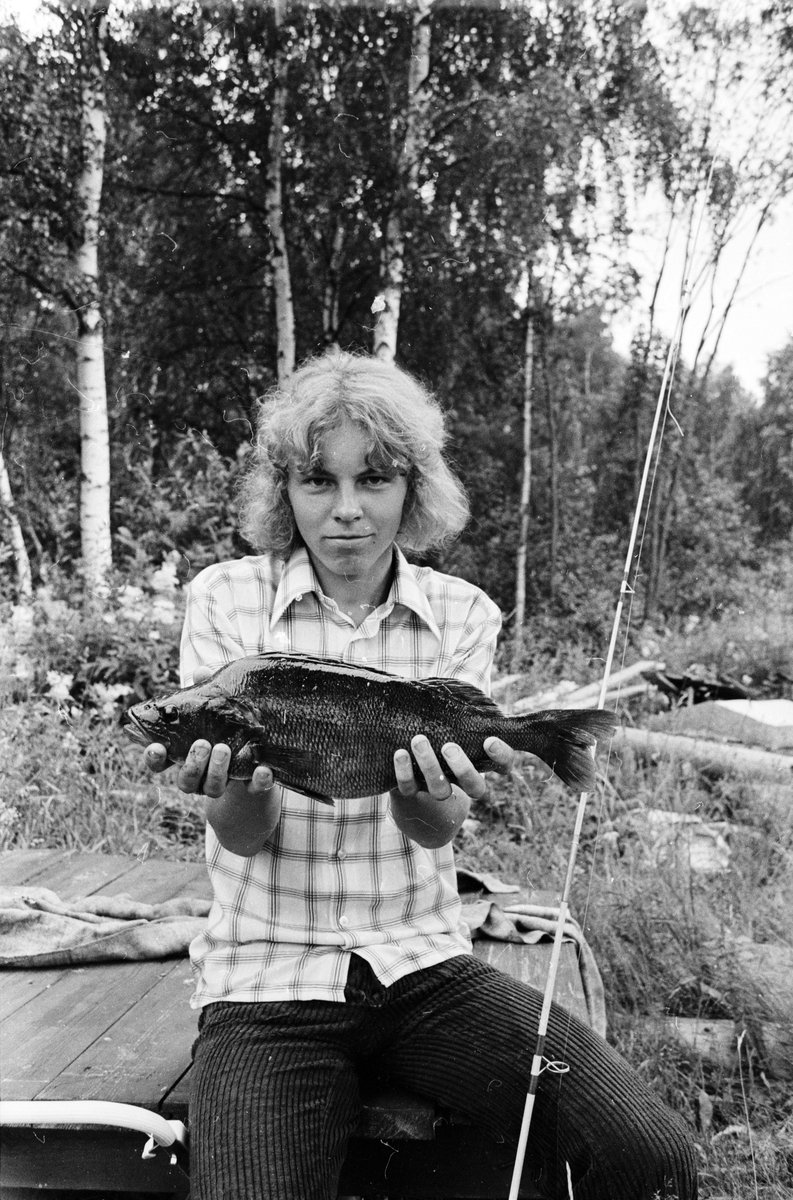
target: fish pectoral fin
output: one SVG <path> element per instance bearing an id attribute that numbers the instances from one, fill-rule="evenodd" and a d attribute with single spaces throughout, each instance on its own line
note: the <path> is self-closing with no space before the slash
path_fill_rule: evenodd
<path id="1" fill-rule="evenodd" d="M 320 763 L 316 754 L 309 750 L 278 747 L 262 741 L 248 743 L 244 749 L 251 755 L 256 765 L 265 764 L 270 767 L 278 780 L 291 790 L 328 805 L 335 804 L 331 796 L 308 789 L 293 782 L 294 773 L 318 774 Z"/>
<path id="2" fill-rule="evenodd" d="M 332 807 L 334 806 L 334 801 L 332 797 L 304 788 L 289 784 L 289 790 L 300 794 L 319 802 Z"/>

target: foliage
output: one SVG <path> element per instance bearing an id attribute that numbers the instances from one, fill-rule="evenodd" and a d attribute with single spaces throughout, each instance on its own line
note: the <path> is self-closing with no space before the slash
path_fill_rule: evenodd
<path id="1" fill-rule="evenodd" d="M 434 388 L 449 414 L 453 457 L 471 494 L 474 521 L 440 565 L 461 572 L 490 592 L 509 618 L 513 606 L 520 474 L 526 271 L 532 265 L 538 341 L 533 429 L 532 541 L 527 592 L 535 642 L 544 643 L 543 622 L 558 620 L 599 628 L 600 582 L 617 576 L 666 347 L 650 330 L 625 363 L 611 349 L 605 316 L 635 293 L 622 253 L 629 190 L 657 179 L 669 196 L 690 200 L 701 187 L 703 116 L 685 89 L 697 52 L 707 52 L 732 79 L 752 38 L 759 39 L 770 94 L 785 104 L 783 19 L 773 5 L 747 26 L 695 9 L 681 15 L 678 41 L 659 43 L 641 5 L 611 6 L 597 13 L 556 0 L 541 20 L 527 6 L 441 6 L 433 12 L 430 116 L 415 197 L 395 196 L 411 29 L 404 6 L 291 6 L 283 29 L 288 75 L 283 177 L 300 357 L 336 341 L 361 348 L 369 345 L 381 233 L 393 203 L 408 203 L 400 356 Z M 234 531 L 233 488 L 257 399 L 275 378 L 275 344 L 264 189 L 272 93 L 272 19 L 267 6 L 125 2 L 112 6 L 107 80 L 109 128 L 102 219 L 102 280 L 111 429 L 114 551 L 121 572 L 143 570 L 147 559 L 178 549 L 191 570 L 244 549 Z M 79 436 L 70 358 L 74 327 L 67 256 L 77 234 L 74 196 L 79 140 L 77 25 L 67 22 L 27 41 L 8 23 L 2 32 L 4 148 L 0 160 L 10 208 L 0 241 L 4 346 L 0 359 L 4 452 L 34 573 L 44 584 L 49 566 L 78 567 Z M 679 442 L 669 420 L 645 537 L 644 616 L 655 621 L 736 603 L 735 579 L 763 565 L 761 551 L 790 535 L 789 347 L 770 363 L 764 405 L 754 407 L 730 376 L 679 371 L 670 405 L 686 436 Z M 719 160 L 711 199 L 723 240 L 759 178 L 738 179 L 734 163 Z M 0 593 L 13 596 L 13 564 L 7 554 L 0 561 Z M 593 253 L 610 268 L 596 276 Z"/>
<path id="2" fill-rule="evenodd" d="M 770 357 L 764 385 L 764 402 L 761 406 L 745 412 L 737 433 L 735 465 L 735 475 L 742 485 L 743 495 L 758 529 L 761 540 L 766 544 L 789 543 L 793 530 L 793 404 L 793 338 L 780 351 Z"/>
<path id="3" fill-rule="evenodd" d="M 434 12 L 430 121 L 417 192 L 406 215 L 406 288 L 400 330 L 401 358 L 434 386 L 451 419 L 454 456 L 471 494 L 475 522 L 444 564 L 483 584 L 508 615 L 512 607 L 520 461 L 524 320 L 521 291 L 528 262 L 536 265 L 541 342 L 534 435 L 534 528 L 528 599 L 537 616 L 584 611 L 588 577 L 610 571 L 616 542 L 623 537 L 661 352 L 639 350 L 629 371 L 610 348 L 603 314 L 632 294 L 635 282 L 622 266 L 626 189 L 661 170 L 689 170 L 690 132 L 668 85 L 668 70 L 638 6 L 613 6 L 594 17 L 559 0 L 540 21 L 529 8 L 442 6 Z M 102 222 L 106 361 L 111 413 L 114 548 L 119 568 L 136 570 L 145 557 L 178 548 L 195 567 L 239 551 L 230 504 L 238 457 L 248 440 L 255 401 L 274 378 L 275 353 L 264 192 L 272 88 L 272 21 L 268 6 L 130 3 L 112 6 L 107 80 L 109 126 Z M 75 53 L 68 24 L 27 42 L 9 25 L 4 32 L 6 157 L 0 161 L 13 205 L 0 247 L 7 345 L 0 364 L 6 457 L 35 573 L 43 581 L 49 563 L 76 566 L 79 441 L 68 357 L 71 334 L 63 256 L 73 239 L 77 126 Z M 406 8 L 320 5 L 290 7 L 284 28 L 288 97 L 284 157 L 286 208 L 300 356 L 336 341 L 367 347 L 379 272 L 377 247 L 394 196 L 411 28 Z M 664 532 L 652 605 L 673 612 L 686 594 L 698 610 L 747 523 L 725 481 L 734 477 L 725 456 L 687 455 L 675 484 L 675 519 L 687 527 Z M 696 545 L 722 501 L 732 515 L 707 548 L 700 592 L 691 587 Z M 707 386 L 695 400 L 711 430 L 723 426 Z M 611 258 L 607 284 L 597 284 L 591 268 L 592 249 Z M 701 487 L 712 506 L 700 512 L 690 499 Z M 11 595 L 12 563 L 2 563 L 4 593 Z M 757 502 L 747 497 L 753 520 L 765 521 Z M 777 461 L 786 462 L 784 437 L 775 442 Z"/>
<path id="4" fill-rule="evenodd" d="M 53 573 L 50 585 L 39 589 L 32 608 L 4 606 L 0 613 L 3 653 L 3 682 L 0 694 L 18 702 L 48 699 L 65 706 L 66 713 L 75 716 L 83 708 L 99 718 L 116 713 L 115 702 L 127 698 L 131 703 L 178 685 L 178 646 L 183 614 L 183 598 L 176 578 L 176 555 L 166 560 L 158 570 L 139 577 L 143 586 L 116 579 L 104 587 L 100 594 L 84 598 L 79 582 L 61 573 Z"/>

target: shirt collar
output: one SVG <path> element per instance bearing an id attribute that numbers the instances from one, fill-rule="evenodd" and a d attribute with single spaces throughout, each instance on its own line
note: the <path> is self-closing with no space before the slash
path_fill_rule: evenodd
<path id="1" fill-rule="evenodd" d="M 441 634 L 427 596 L 421 588 L 414 570 L 400 549 L 396 546 L 395 574 L 389 598 L 395 604 L 399 604 L 409 609 L 416 614 L 439 641 L 441 641 Z"/>
<path id="2" fill-rule="evenodd" d="M 293 602 L 300 600 L 304 595 L 313 591 L 319 597 L 321 589 L 305 547 L 298 547 L 284 564 L 276 592 L 270 619 L 270 626 L 272 630 Z"/>
<path id="3" fill-rule="evenodd" d="M 272 630 L 293 602 L 298 601 L 306 594 L 313 592 L 319 597 L 322 591 L 305 547 L 298 547 L 284 565 L 276 592 L 270 622 Z M 409 609 L 417 615 L 440 642 L 441 635 L 429 601 L 420 586 L 413 568 L 400 549 L 395 547 L 395 571 L 392 586 L 386 601 L 381 610 L 384 616 L 397 604 Z"/>

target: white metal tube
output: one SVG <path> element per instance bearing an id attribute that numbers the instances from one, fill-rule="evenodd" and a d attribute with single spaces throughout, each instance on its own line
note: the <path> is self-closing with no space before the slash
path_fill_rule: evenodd
<path id="1" fill-rule="evenodd" d="M 183 1127 L 180 1122 L 170 1122 L 160 1115 L 142 1107 L 115 1102 L 88 1101 L 0 1101 L 0 1125 L 13 1126 L 32 1126 L 107 1125 L 136 1130 L 154 1138 L 158 1144 L 168 1148 L 176 1141 L 184 1142 Z"/>

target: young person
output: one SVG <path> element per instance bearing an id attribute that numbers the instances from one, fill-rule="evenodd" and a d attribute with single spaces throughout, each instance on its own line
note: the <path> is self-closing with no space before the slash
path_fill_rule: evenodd
<path id="1" fill-rule="evenodd" d="M 359 1113 L 359 1077 L 363 1067 L 468 1114 L 499 1140 L 517 1141 L 542 1000 L 539 993 L 473 958 L 457 895 L 452 844 L 473 800 L 485 796 L 487 781 L 454 742 L 441 748 L 451 783 L 426 739 L 416 737 L 410 747 L 424 777 L 418 785 L 406 747 L 394 754 L 394 786 L 387 794 L 325 806 L 279 786 L 264 763 L 249 783 L 227 779 L 229 747 L 197 741 L 177 776 L 181 790 L 207 796 L 207 860 L 215 897 L 206 930 L 191 946 L 200 1014 L 191 1103 L 192 1193 L 194 1200 L 331 1200 Z M 410 678 L 450 676 L 487 690 L 501 614 L 484 592 L 462 580 L 409 564 L 404 552 L 419 554 L 459 533 L 468 515 L 464 492 L 443 459 L 444 421 L 438 405 L 411 376 L 376 359 L 338 352 L 309 362 L 264 403 L 244 497 L 245 534 L 261 553 L 207 568 L 190 585 L 182 646 L 183 685 L 236 658 L 268 651 L 305 653 L 386 670 Z M 553 1007 L 545 1053 L 570 1065 L 569 1073 L 540 1078 L 526 1169 L 550 1197 L 568 1196 L 568 1174 L 577 1200 L 691 1199 L 697 1193 L 692 1148 L 682 1125 L 607 1044 L 564 1011 Z M 494 737 L 485 746 L 495 770 L 510 771 L 514 754 Z M 149 746 L 146 760 L 154 771 L 165 766 L 165 748 Z"/>

